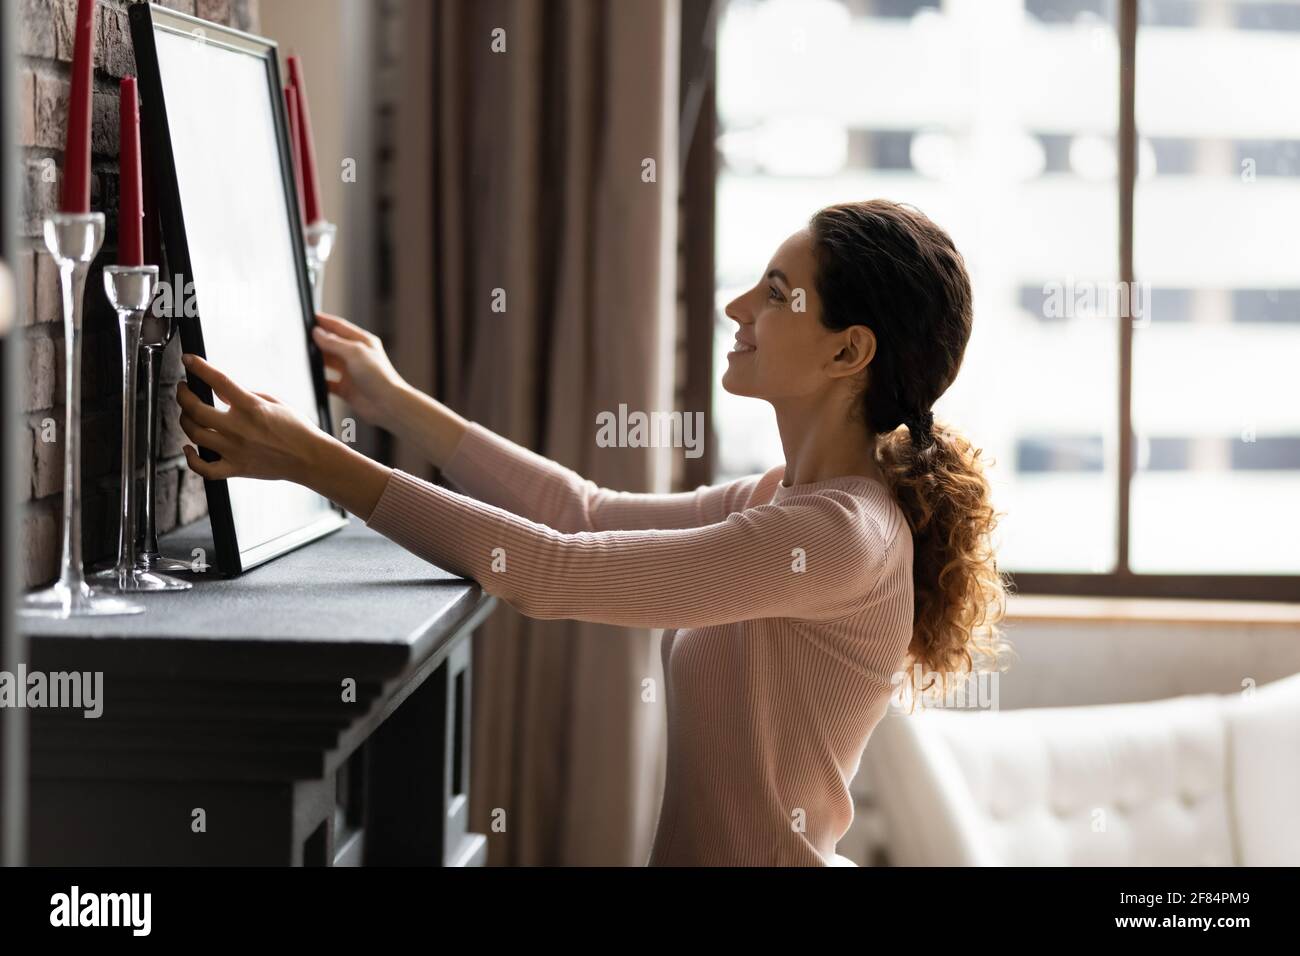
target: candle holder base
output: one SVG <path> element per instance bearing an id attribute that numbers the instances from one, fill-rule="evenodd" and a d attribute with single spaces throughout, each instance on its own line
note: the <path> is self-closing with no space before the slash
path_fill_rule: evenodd
<path id="1" fill-rule="evenodd" d="M 137 568 L 162 573 L 197 573 L 193 563 L 179 559 L 165 557 L 158 554 L 143 554 L 137 556 Z"/>
<path id="2" fill-rule="evenodd" d="M 147 570 L 142 570 L 137 566 L 129 571 L 120 571 L 115 564 L 113 566 L 89 575 L 88 579 L 96 591 L 117 594 L 163 591 L 183 591 L 192 589 L 192 583 Z"/>
<path id="3" fill-rule="evenodd" d="M 142 613 L 145 607 L 118 598 L 106 596 L 82 582 L 79 586 L 69 587 L 61 582 L 52 586 L 25 596 L 17 612 L 24 617 L 66 619 L 74 617 L 128 615 Z"/>
<path id="4" fill-rule="evenodd" d="M 95 590 L 113 593 L 123 593 L 153 591 L 189 591 L 193 586 L 190 581 L 171 577 L 171 573 L 196 573 L 192 563 L 176 559 L 166 558 L 156 554 L 137 554 L 134 559 L 134 573 L 133 582 L 123 586 L 119 583 L 122 577 L 117 560 L 112 560 L 96 563 L 89 578 Z"/>

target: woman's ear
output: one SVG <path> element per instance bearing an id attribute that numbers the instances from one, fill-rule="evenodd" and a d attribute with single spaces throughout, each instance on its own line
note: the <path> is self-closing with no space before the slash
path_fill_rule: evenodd
<path id="1" fill-rule="evenodd" d="M 855 376 L 870 364 L 876 352 L 876 338 L 873 331 L 865 325 L 853 325 L 839 333 L 840 338 L 839 347 L 831 362 L 831 373 L 834 377 Z"/>

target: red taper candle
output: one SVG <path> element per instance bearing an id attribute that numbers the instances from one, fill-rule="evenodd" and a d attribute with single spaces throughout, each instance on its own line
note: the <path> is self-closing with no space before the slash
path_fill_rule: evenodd
<path id="1" fill-rule="evenodd" d="M 90 207 L 91 120 L 92 112 L 95 20 L 96 0 L 79 0 L 76 15 L 70 93 L 65 141 L 63 177 L 60 210 L 65 213 L 89 213 Z"/>
<path id="2" fill-rule="evenodd" d="M 291 156 L 298 206 L 303 225 L 305 225 L 305 201 L 303 172 L 300 143 L 300 120 L 298 94 L 294 86 L 286 86 L 284 92 Z"/>
<path id="3" fill-rule="evenodd" d="M 289 56 L 288 63 L 290 82 L 296 91 L 298 112 L 300 151 L 303 173 L 303 183 L 305 202 L 304 216 L 307 224 L 314 224 L 323 218 L 322 214 L 312 128 L 302 68 L 297 56 Z"/>
<path id="4" fill-rule="evenodd" d="M 135 77 L 123 77 L 120 83 L 120 121 L 118 251 L 118 264 L 126 266 L 139 266 L 144 264 L 143 234 L 144 218 L 137 86 Z"/>

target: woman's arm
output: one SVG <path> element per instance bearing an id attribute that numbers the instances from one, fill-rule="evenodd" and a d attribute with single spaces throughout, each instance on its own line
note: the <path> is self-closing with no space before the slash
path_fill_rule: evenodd
<path id="1" fill-rule="evenodd" d="M 388 429 L 418 450 L 424 458 L 440 469 L 446 468 L 471 423 L 450 408 L 403 381 L 387 397 L 383 422 Z"/>
<path id="2" fill-rule="evenodd" d="M 674 494 L 649 494 L 613 491 L 599 486 L 567 468 L 460 416 L 447 406 L 407 384 L 393 368 L 378 337 L 336 316 L 320 314 L 313 334 L 331 374 L 329 389 L 353 405 L 363 418 L 383 426 L 414 447 L 458 488 L 473 497 L 566 532 L 691 527 L 719 521 L 744 505 L 760 476 L 751 476 L 735 482 Z"/>
<path id="3" fill-rule="evenodd" d="M 184 448 L 191 469 L 214 481 L 239 476 L 296 481 L 326 495 L 390 538 L 433 563 L 476 578 L 484 588 L 534 617 L 575 619 L 630 626 L 698 627 L 764 617 L 826 618 L 843 614 L 879 579 L 888 548 L 879 528 L 849 494 L 820 494 L 732 513 L 723 521 L 689 529 L 564 533 L 380 465 L 341 443 L 269 395 L 248 392 L 202 359 L 188 354 L 182 358 L 189 373 L 207 382 L 229 407 L 221 410 L 203 402 L 183 384 L 178 386 L 182 429 L 197 443 L 220 454 L 219 461 L 203 461 L 193 446 Z"/>
<path id="4" fill-rule="evenodd" d="M 477 499 L 564 532 L 694 527 L 719 521 L 732 512 L 743 508 L 760 476 L 752 476 L 721 485 L 703 486 L 691 492 L 652 494 L 615 491 L 600 486 L 556 462 L 511 441 L 476 423 L 470 423 L 443 472 L 456 488 Z"/>
<path id="5" fill-rule="evenodd" d="M 646 627 L 704 627 L 763 617 L 828 618 L 846 614 L 879 579 L 887 549 L 879 528 L 850 495 L 821 494 L 738 512 L 717 523 L 690 529 L 563 533 L 431 484 L 401 471 L 393 471 L 366 523 L 431 563 L 474 579 L 528 616 Z"/>
<path id="6" fill-rule="evenodd" d="M 469 422 L 452 410 L 409 385 L 393 367 L 379 337 L 339 317 L 319 312 L 311 335 L 323 354 L 329 391 L 343 398 L 366 420 L 386 428 L 421 451 L 428 460 L 440 469 L 451 457 Z"/>

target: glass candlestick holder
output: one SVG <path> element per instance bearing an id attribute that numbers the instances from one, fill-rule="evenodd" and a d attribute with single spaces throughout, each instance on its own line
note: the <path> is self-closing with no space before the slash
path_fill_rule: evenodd
<path id="1" fill-rule="evenodd" d="M 135 468 L 136 436 L 136 400 L 142 324 L 157 285 L 158 267 L 151 265 L 106 267 L 104 271 L 105 291 L 118 317 L 121 338 L 123 370 L 121 495 L 118 553 L 115 565 L 91 576 L 91 583 L 97 589 L 114 592 L 169 591 L 191 589 L 191 583 L 138 568 L 136 559 Z"/>
<path id="2" fill-rule="evenodd" d="M 163 572 L 195 572 L 194 562 L 163 556 L 159 550 L 155 509 L 156 487 L 156 444 L 161 363 L 166 349 L 176 332 L 177 320 L 170 310 L 161 310 L 156 304 L 145 312 L 141 327 L 140 356 L 145 377 L 144 455 L 145 459 L 141 506 L 137 510 L 141 518 L 136 546 L 136 567 L 144 571 Z"/>
<path id="3" fill-rule="evenodd" d="M 102 213 L 57 213 L 44 221 L 44 240 L 59 269 L 63 305 L 65 382 L 63 446 L 64 456 L 62 542 L 60 576 L 54 585 L 26 596 L 19 610 L 21 615 L 65 619 L 74 617 L 137 614 L 145 609 L 137 603 L 100 593 L 86 582 L 82 557 L 81 439 L 81 370 L 83 309 L 86 278 L 89 268 L 104 239 L 105 220 Z"/>
<path id="4" fill-rule="evenodd" d="M 337 225 L 324 220 L 319 220 L 304 229 L 307 264 L 311 281 L 314 311 L 318 313 L 322 311 L 323 290 L 326 266 L 332 253 L 337 230 Z"/>

